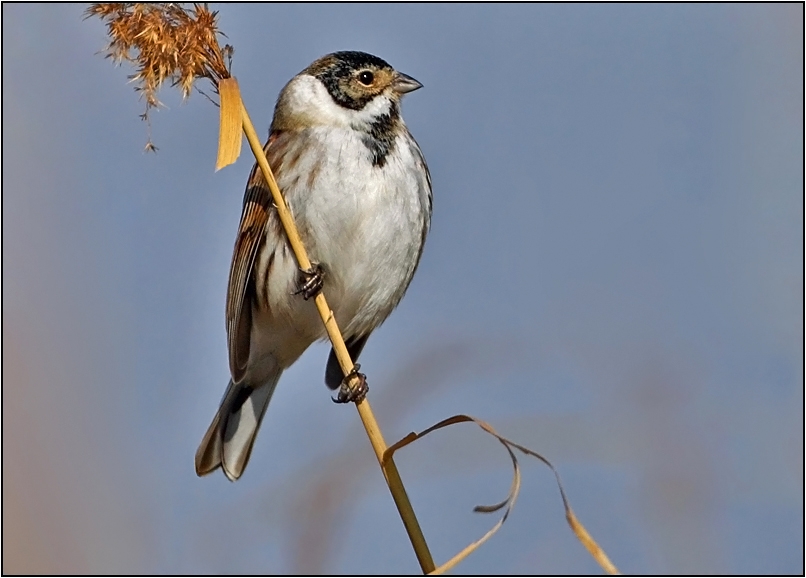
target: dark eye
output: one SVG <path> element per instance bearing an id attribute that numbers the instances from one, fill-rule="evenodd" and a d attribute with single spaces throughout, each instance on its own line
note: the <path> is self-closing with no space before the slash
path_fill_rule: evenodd
<path id="1" fill-rule="evenodd" d="M 358 76 L 358 81 L 367 86 L 371 85 L 374 80 L 374 76 L 372 72 L 367 70 L 363 70 L 365 71 L 360 72 Z"/>

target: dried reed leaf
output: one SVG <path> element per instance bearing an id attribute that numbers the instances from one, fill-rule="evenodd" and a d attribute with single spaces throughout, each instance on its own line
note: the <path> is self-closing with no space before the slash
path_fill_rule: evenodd
<path id="1" fill-rule="evenodd" d="M 488 506 L 476 506 L 473 511 L 483 513 L 491 513 L 505 508 L 504 514 L 499 520 L 484 536 L 469 545 L 444 564 L 437 568 L 429 574 L 439 575 L 453 568 L 497 532 L 506 520 L 515 503 L 520 489 L 521 477 L 519 464 L 513 448 L 525 454 L 536 458 L 549 467 L 554 474 L 558 486 L 565 511 L 567 522 L 577 538 L 589 552 L 597 563 L 609 574 L 619 574 L 618 570 L 576 517 L 571 508 L 557 470 L 545 457 L 498 434 L 488 423 L 470 416 L 459 414 L 446 419 L 419 433 L 411 433 L 387 449 L 383 456 L 383 465 L 389 463 L 394 453 L 404 447 L 439 429 L 460 423 L 472 422 L 497 439 L 506 449 L 513 463 L 513 480 L 507 497 L 501 502 Z"/>
<path id="2" fill-rule="evenodd" d="M 242 102 L 237 81 L 233 78 L 220 80 L 218 88 L 220 100 L 220 124 L 218 154 L 216 165 L 216 171 L 235 162 L 240 154 L 243 135 L 242 128 Z"/>

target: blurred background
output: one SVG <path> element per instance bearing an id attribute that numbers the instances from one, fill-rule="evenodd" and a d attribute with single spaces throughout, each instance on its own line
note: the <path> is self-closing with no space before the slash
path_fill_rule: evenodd
<path id="1" fill-rule="evenodd" d="M 645 574 L 803 573 L 803 231 L 803 5 L 300 5 L 220 6 L 220 26 L 235 47 L 233 68 L 252 118 L 265 137 L 278 91 L 295 74 L 324 53 L 348 49 L 374 52 L 425 85 L 404 101 L 404 117 L 428 159 L 434 183 L 434 220 L 419 272 L 400 307 L 370 341 L 362 357 L 377 417 L 389 442 L 458 412 L 477 416 L 556 463 L 576 514 L 623 572 Z M 107 42 L 101 21 L 82 21 L 83 5 L 2 5 L 3 150 L 3 573 L 417 573 L 419 569 L 354 408 L 335 406 L 322 382 L 328 346 L 316 344 L 284 375 L 263 423 L 246 475 L 234 485 L 219 474 L 197 479 L 192 459 L 229 379 L 224 324 L 226 281 L 251 156 L 246 150 L 236 165 L 214 173 L 218 110 L 196 93 L 184 105 L 175 90 L 160 93 L 166 108 L 151 115 L 156 155 L 142 152 L 149 135 L 126 66 L 115 68 L 98 53 Z M 436 560 L 441 562 L 486 531 L 496 517 L 471 513 L 474 505 L 500 501 L 510 485 L 510 466 L 501 446 L 466 424 L 435 435 L 399 453 L 399 466 Z M 524 460 L 524 485 L 515 510 L 500 532 L 456 569 L 456 573 L 595 573 L 600 571 L 566 526 L 553 475 L 537 461 Z"/>

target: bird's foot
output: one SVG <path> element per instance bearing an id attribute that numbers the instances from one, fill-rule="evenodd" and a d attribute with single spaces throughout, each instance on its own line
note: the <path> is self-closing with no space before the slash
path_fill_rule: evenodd
<path id="1" fill-rule="evenodd" d="M 320 264 L 312 264 L 310 269 L 300 269 L 300 288 L 292 294 L 297 295 L 302 295 L 306 301 L 319 294 L 323 288 L 324 276 L 324 270 Z"/>
<path id="2" fill-rule="evenodd" d="M 337 396 L 331 399 L 336 403 L 348 403 L 353 402 L 358 403 L 364 400 L 368 392 L 369 388 L 366 381 L 366 375 L 359 372 L 360 364 L 355 364 L 351 372 L 342 380 Z M 357 383 L 354 387 L 351 383 L 355 377 L 359 378 Z"/>

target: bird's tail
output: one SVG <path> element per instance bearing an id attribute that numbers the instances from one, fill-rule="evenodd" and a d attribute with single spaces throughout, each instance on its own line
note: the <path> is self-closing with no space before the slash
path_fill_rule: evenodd
<path id="1" fill-rule="evenodd" d="M 272 395 L 282 373 L 282 369 L 278 369 L 268 380 L 257 386 L 245 383 L 235 384 L 230 381 L 222 402 L 196 453 L 195 460 L 195 468 L 198 476 L 206 475 L 221 467 L 229 480 L 234 481 L 241 476 L 248 462 L 256 435 Z"/>

